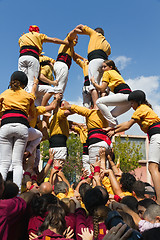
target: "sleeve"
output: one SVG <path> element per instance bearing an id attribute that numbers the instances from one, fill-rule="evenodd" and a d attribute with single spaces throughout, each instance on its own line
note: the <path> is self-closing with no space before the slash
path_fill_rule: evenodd
<path id="1" fill-rule="evenodd" d="M 87 227 L 86 216 L 86 211 L 82 208 L 78 208 L 75 213 L 76 217 L 76 238 L 77 240 L 81 240 L 81 238 L 78 234 L 78 233 L 81 234 L 81 230 L 82 228 L 86 228 Z"/>
<path id="2" fill-rule="evenodd" d="M 7 200 L 8 201 L 7 214 L 8 216 L 7 217 L 8 221 L 12 222 L 12 223 L 16 221 L 20 214 L 23 214 L 26 209 L 27 205 L 25 201 L 24 199 L 23 201 L 23 199 L 19 197 L 17 197 Z"/>
<path id="3" fill-rule="evenodd" d="M 83 116 L 89 116 L 91 112 L 91 110 L 85 107 L 81 107 L 77 105 L 73 105 L 75 104 L 71 105 L 71 111 L 73 111 L 73 112 Z"/>
<path id="4" fill-rule="evenodd" d="M 109 194 L 114 195 L 111 184 L 109 178 L 105 176 L 102 180 L 102 183 L 108 192 Z"/>
<path id="5" fill-rule="evenodd" d="M 48 36 L 44 34 L 40 34 L 40 36 L 42 43 L 47 41 Z"/>
<path id="6" fill-rule="evenodd" d="M 46 65 L 46 66 L 41 67 L 40 72 L 41 75 L 42 73 L 45 77 L 49 71 L 49 66 Z"/>
<path id="7" fill-rule="evenodd" d="M 91 28 L 85 25 L 82 30 L 83 33 L 90 36 L 96 32 Z"/>
<path id="8" fill-rule="evenodd" d="M 103 74 L 102 78 L 102 82 L 110 83 L 109 82 L 110 79 L 108 71 L 105 71 Z"/>
<path id="9" fill-rule="evenodd" d="M 75 229 L 76 217 L 74 213 L 70 213 L 65 216 L 66 223 L 67 229 L 70 225 L 71 228 L 71 230 L 72 228 L 74 232 Z"/>
<path id="10" fill-rule="evenodd" d="M 136 120 L 139 121 L 143 118 L 144 118 L 144 117 L 146 114 L 145 115 L 144 110 L 143 112 L 139 106 L 133 114 L 131 118 Z"/>
<path id="11" fill-rule="evenodd" d="M 37 115 L 40 115 L 46 113 L 46 109 L 45 106 L 38 106 L 36 107 L 37 111 Z"/>

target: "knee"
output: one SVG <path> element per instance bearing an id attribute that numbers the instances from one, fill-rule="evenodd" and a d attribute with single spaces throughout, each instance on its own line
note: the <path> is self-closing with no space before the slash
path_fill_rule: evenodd
<path id="1" fill-rule="evenodd" d="M 150 162 L 148 166 L 148 169 L 151 174 L 153 174 L 158 171 L 159 171 L 158 168 L 158 164 L 156 163 Z"/>

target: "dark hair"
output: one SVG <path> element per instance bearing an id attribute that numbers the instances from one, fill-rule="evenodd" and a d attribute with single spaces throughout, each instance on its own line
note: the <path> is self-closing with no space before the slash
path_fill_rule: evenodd
<path id="1" fill-rule="evenodd" d="M 93 215 L 94 211 L 94 209 L 98 207 L 99 206 L 104 205 L 104 201 L 102 193 L 99 189 L 95 188 L 94 188 L 87 190 L 84 196 L 84 203 L 86 208 L 90 215 Z"/>
<path id="2" fill-rule="evenodd" d="M 104 37 L 104 30 L 102 28 L 98 27 L 94 29 L 95 31 L 103 35 Z"/>
<path id="3" fill-rule="evenodd" d="M 19 191 L 19 189 L 17 185 L 11 181 L 5 181 L 4 184 L 4 191 L 2 195 L 2 199 L 10 199 L 17 196 Z"/>
<path id="4" fill-rule="evenodd" d="M 116 66 L 114 61 L 112 60 L 105 60 L 104 62 L 107 66 L 112 67 L 112 69 L 116 71 L 121 75 L 121 74 L 117 67 Z"/>
<path id="5" fill-rule="evenodd" d="M 44 217 L 44 215 L 47 211 L 48 206 L 51 204 L 57 204 L 58 202 L 58 201 L 57 197 L 52 194 L 48 193 L 50 194 L 45 194 L 41 196 L 37 195 L 34 196 L 31 202 L 31 208 L 34 215 L 38 215 L 42 217 Z"/>
<path id="6" fill-rule="evenodd" d="M 67 184 L 65 183 L 67 182 L 61 181 L 57 182 L 54 186 L 54 192 L 57 196 L 58 193 L 66 193 L 66 188 L 68 192 L 69 188 Z"/>
<path id="7" fill-rule="evenodd" d="M 148 106 L 152 109 L 152 105 L 146 100 L 146 96 L 144 92 L 141 90 L 134 90 L 136 91 L 132 91 L 129 95 L 128 97 L 128 101 L 134 101 L 138 103 L 138 107 L 139 106 L 142 104 L 144 104 Z"/>
<path id="8" fill-rule="evenodd" d="M 126 205 L 132 210 L 137 213 L 138 213 L 138 200 L 133 196 L 125 196 L 125 198 L 124 196 L 120 202 Z"/>
<path id="9" fill-rule="evenodd" d="M 137 181 L 134 183 L 133 182 L 133 187 L 132 191 L 134 191 L 137 197 L 140 198 L 145 198 L 144 194 L 145 192 L 145 183 L 139 180 Z"/>
<path id="10" fill-rule="evenodd" d="M 160 233 L 160 227 L 156 227 L 158 228 L 153 228 L 145 231 L 142 233 L 143 239 L 144 240 L 151 240 L 149 239 L 155 240 L 159 239 Z"/>
<path id="11" fill-rule="evenodd" d="M 157 204 L 154 200 L 149 198 L 146 198 L 138 202 L 138 205 L 142 206 L 147 209 L 150 205 L 155 204 Z"/>
<path id="12" fill-rule="evenodd" d="M 99 206 L 95 209 L 94 210 L 93 217 L 93 221 L 94 235 L 94 239 L 97 239 L 98 238 L 99 230 L 99 222 L 101 222 L 105 221 L 106 217 L 107 219 L 108 213 L 112 210 L 109 207 L 102 205 L 100 206 Z"/>
<path id="13" fill-rule="evenodd" d="M 26 74 L 24 72 L 20 71 L 15 71 L 11 76 L 9 87 L 14 91 L 16 91 L 20 89 L 22 87 L 26 87 L 28 83 L 28 78 Z"/>
<path id="14" fill-rule="evenodd" d="M 80 185 L 79 190 L 80 195 L 82 199 L 83 202 L 84 198 L 86 191 L 92 188 L 88 183 L 84 183 Z"/>
<path id="15" fill-rule="evenodd" d="M 50 65 L 50 60 L 46 60 L 41 62 L 40 61 L 40 66 Z"/>
<path id="16" fill-rule="evenodd" d="M 96 186 L 95 188 L 99 189 L 102 193 L 103 199 L 103 204 L 106 205 L 109 199 L 109 195 L 107 190 L 105 190 L 107 189 L 102 186 Z"/>
<path id="17" fill-rule="evenodd" d="M 133 184 L 136 180 L 136 179 L 132 174 L 128 173 L 122 173 L 122 175 L 120 179 L 120 183 L 122 186 L 123 191 L 130 191 L 128 192 L 132 193 L 133 185 Z"/>
<path id="18" fill-rule="evenodd" d="M 64 209 L 61 206 L 57 205 L 52 205 L 52 204 L 48 206 L 48 214 L 43 223 L 40 227 L 39 230 L 38 234 L 42 234 L 43 231 L 49 228 L 49 226 L 56 229 L 56 232 L 61 235 L 62 235 L 66 228 L 65 213 Z"/>

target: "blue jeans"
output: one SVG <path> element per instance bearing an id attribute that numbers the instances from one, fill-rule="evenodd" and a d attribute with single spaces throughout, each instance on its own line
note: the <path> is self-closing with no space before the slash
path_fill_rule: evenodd
<path id="1" fill-rule="evenodd" d="M 13 173 L 13 182 L 16 183 L 20 190 L 21 187 L 21 183 L 23 174 L 23 167 L 22 165 L 23 161 L 23 157 L 26 145 L 28 138 L 28 129 L 25 125 L 18 123 L 10 123 L 3 125 L 0 129 L 0 171 L 4 180 L 6 180 L 7 174 L 10 166 L 12 163 Z"/>

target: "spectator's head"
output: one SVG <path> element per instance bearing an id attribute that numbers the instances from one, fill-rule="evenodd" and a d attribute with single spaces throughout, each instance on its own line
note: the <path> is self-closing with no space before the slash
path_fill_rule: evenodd
<path id="1" fill-rule="evenodd" d="M 138 213 L 141 218 L 143 218 L 144 213 L 149 206 L 153 204 L 155 205 L 157 203 L 152 199 L 147 198 L 145 199 L 144 199 L 138 202 Z"/>
<path id="2" fill-rule="evenodd" d="M 4 182 L 4 191 L 2 197 L 2 199 L 10 199 L 17 196 L 17 195 L 19 191 L 19 189 L 17 185 L 11 181 L 8 181 Z"/>
<path id="3" fill-rule="evenodd" d="M 150 184 L 145 182 L 145 193 L 144 194 L 145 198 L 149 198 L 155 200 L 156 200 L 156 193 L 154 187 L 150 185 Z"/>
<path id="4" fill-rule="evenodd" d="M 128 173 L 122 173 L 122 175 L 120 179 L 120 183 L 122 190 L 126 192 L 127 191 L 131 193 L 132 193 L 133 185 L 134 182 L 135 184 L 136 179 L 132 174 Z"/>
<path id="5" fill-rule="evenodd" d="M 86 208 L 90 215 L 93 215 L 94 211 L 94 209 L 98 207 L 99 206 L 104 205 L 104 201 L 102 193 L 99 189 L 95 188 L 94 188 L 87 190 L 84 197 L 84 203 Z"/>
<path id="6" fill-rule="evenodd" d="M 55 206 L 58 202 L 58 201 L 57 197 L 50 193 L 49 194 L 45 194 L 41 196 L 37 195 L 34 196 L 31 202 L 31 208 L 34 215 L 38 215 L 42 217 L 44 217 L 44 215 L 47 211 L 47 209 L 50 203 L 51 204 L 55 204 Z"/>
<path id="7" fill-rule="evenodd" d="M 43 223 L 39 229 L 39 233 L 41 233 L 45 230 L 49 228 L 56 229 L 56 233 L 62 235 L 66 229 L 65 213 L 64 209 L 60 206 L 56 205 L 50 205 L 48 208 L 48 214 Z"/>
<path id="8" fill-rule="evenodd" d="M 82 199 L 83 202 L 84 200 L 84 198 L 86 191 L 92 188 L 88 183 L 82 183 L 79 188 L 79 192 Z"/>
<path id="9" fill-rule="evenodd" d="M 156 204 L 153 204 L 149 206 L 146 210 L 144 214 L 144 219 L 152 223 L 160 222 L 160 205 Z"/>
<path id="10" fill-rule="evenodd" d="M 126 196 L 122 198 L 121 203 L 125 204 L 126 205 L 132 210 L 137 213 L 138 213 L 138 203 L 137 199 L 133 196 Z"/>
<path id="11" fill-rule="evenodd" d="M 4 181 L 2 176 L 0 172 L 0 197 L 1 199 L 4 189 Z"/>
<path id="12" fill-rule="evenodd" d="M 102 28 L 98 27 L 94 29 L 95 31 L 103 35 L 104 37 L 104 30 Z"/>
<path id="13" fill-rule="evenodd" d="M 107 190 L 105 190 L 107 189 L 101 186 L 96 186 L 95 188 L 99 189 L 102 193 L 104 201 L 104 203 L 103 201 L 104 205 L 106 205 L 109 199 L 109 195 Z"/>
<path id="14" fill-rule="evenodd" d="M 133 184 L 132 192 L 134 197 L 135 197 L 140 200 L 140 199 L 144 199 L 146 197 L 144 196 L 145 190 L 145 183 L 139 180 L 137 182 L 136 180 Z"/>
<path id="15" fill-rule="evenodd" d="M 41 184 L 39 188 L 40 195 L 42 195 L 52 193 L 53 187 L 52 189 L 52 185 L 48 182 L 45 182 L 41 183 Z"/>
<path id="16" fill-rule="evenodd" d="M 67 194 L 69 190 L 69 188 L 67 184 L 63 181 L 61 181 L 57 182 L 54 186 L 54 191 L 55 195 L 58 195 L 59 193 L 63 193 L 67 195 Z"/>

